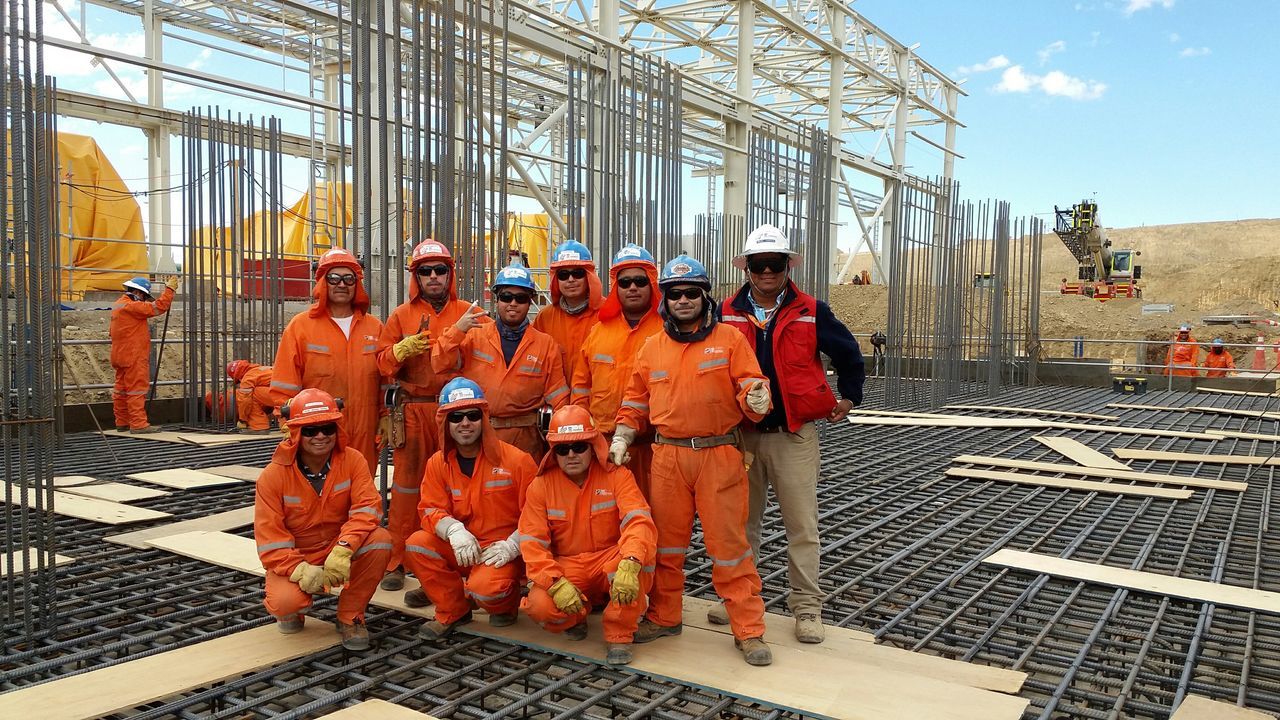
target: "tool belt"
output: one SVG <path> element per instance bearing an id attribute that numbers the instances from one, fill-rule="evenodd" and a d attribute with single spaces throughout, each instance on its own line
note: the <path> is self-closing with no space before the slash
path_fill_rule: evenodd
<path id="1" fill-rule="evenodd" d="M 727 445 L 734 445 L 741 446 L 741 435 L 739 430 L 735 428 L 731 433 L 720 435 L 686 438 L 671 438 L 655 432 L 654 443 L 672 445 L 698 450 Z"/>
<path id="2" fill-rule="evenodd" d="M 434 403 L 438 401 L 438 396 L 434 395 L 426 396 L 410 396 L 397 385 L 388 389 L 384 398 L 387 405 L 390 409 L 391 425 L 391 435 L 388 439 L 388 446 L 394 449 L 399 449 L 405 447 L 407 440 L 407 435 L 405 423 L 405 405 L 419 403 Z"/>
<path id="3" fill-rule="evenodd" d="M 499 429 L 525 427 L 537 427 L 538 423 L 538 413 L 535 411 L 514 416 L 504 417 L 489 417 L 490 425 L 495 429 Z"/>

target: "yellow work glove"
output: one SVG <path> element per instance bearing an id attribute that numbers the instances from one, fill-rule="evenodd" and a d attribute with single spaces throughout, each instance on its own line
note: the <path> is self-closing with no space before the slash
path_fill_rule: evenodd
<path id="1" fill-rule="evenodd" d="M 548 591 L 557 607 L 561 612 L 572 615 L 581 613 L 584 607 L 581 595 L 577 588 L 563 576 L 551 586 Z"/>
<path id="2" fill-rule="evenodd" d="M 291 435 L 290 431 L 284 421 L 279 424 L 279 432 L 287 438 Z"/>
<path id="3" fill-rule="evenodd" d="M 393 346 L 393 353 L 397 362 L 403 362 L 407 359 L 421 354 L 430 350 L 430 337 L 428 333 L 424 332 L 405 337 Z"/>
<path id="4" fill-rule="evenodd" d="M 344 585 L 350 577 L 353 550 L 349 547 L 340 545 L 334 547 L 326 558 L 324 566 L 324 584 L 330 587 Z"/>
<path id="5" fill-rule="evenodd" d="M 384 446 L 390 442 L 392 433 L 392 418 L 388 415 L 384 415 L 379 418 L 375 438 L 375 444 L 380 447 Z"/>
<path id="6" fill-rule="evenodd" d="M 635 602 L 639 593 L 639 574 L 642 568 L 639 562 L 629 559 L 623 559 L 619 563 L 610 588 L 610 600 L 621 605 L 629 605 Z"/>
<path id="7" fill-rule="evenodd" d="M 165 285 L 170 289 L 176 292 L 179 288 L 180 284 L 180 277 L 177 275 L 172 275 L 167 278 Z"/>
<path id="8" fill-rule="evenodd" d="M 325 571 L 323 567 L 310 564 L 304 561 L 295 568 L 290 577 L 290 581 L 298 583 L 300 589 L 307 593 L 312 594 L 323 592 L 325 584 Z"/>

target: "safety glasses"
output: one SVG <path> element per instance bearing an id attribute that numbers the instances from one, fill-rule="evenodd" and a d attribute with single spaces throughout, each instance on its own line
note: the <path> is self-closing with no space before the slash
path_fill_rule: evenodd
<path id="1" fill-rule="evenodd" d="M 416 274 L 421 277 L 429 277 L 433 275 L 438 276 L 444 276 L 449 274 L 450 270 L 450 266 L 443 264 L 428 266 L 419 266 L 416 271 Z"/>
<path id="2" fill-rule="evenodd" d="M 626 289 L 634 287 L 639 288 L 648 287 L 650 283 L 648 276 L 635 276 L 619 278 L 616 283 L 619 288 Z"/>
<path id="3" fill-rule="evenodd" d="M 665 291 L 665 298 L 669 301 L 678 301 L 682 299 L 687 299 L 692 300 L 700 298 L 704 295 L 704 291 L 700 288 L 685 288 L 683 289 L 669 289 Z"/>
<path id="4" fill-rule="evenodd" d="M 329 273 L 325 278 L 328 285 L 333 286 L 344 285 L 349 286 L 353 286 L 357 284 L 358 280 L 357 276 L 353 274 L 347 275 Z"/>
<path id="5" fill-rule="evenodd" d="M 531 302 L 531 296 L 523 293 L 502 292 L 498 294 L 498 300 L 503 303 L 530 304 Z"/>
<path id="6" fill-rule="evenodd" d="M 482 411 L 475 409 L 470 410 L 456 411 L 449 412 L 447 416 L 448 423 L 457 424 L 465 420 L 471 422 L 479 422 L 483 416 Z"/>
<path id="7" fill-rule="evenodd" d="M 554 447 L 554 452 L 559 456 L 567 456 L 570 454 L 581 455 L 587 452 L 590 448 L 590 443 L 583 441 L 571 443 L 559 444 Z"/>
<path id="8" fill-rule="evenodd" d="M 785 271 L 789 265 L 789 258 L 785 257 L 776 257 L 774 258 L 753 258 L 748 260 L 747 266 L 749 271 L 753 274 L 762 274 L 766 272 L 781 273 Z"/>
<path id="9" fill-rule="evenodd" d="M 571 279 L 580 280 L 585 278 L 587 271 L 583 268 L 567 268 L 565 269 L 558 269 L 556 273 L 557 280 L 564 281 Z"/>
<path id="10" fill-rule="evenodd" d="M 313 425 L 305 426 L 300 429 L 300 434 L 304 437 L 311 438 L 319 435 L 332 436 L 336 434 L 337 430 L 337 426 L 334 422 L 321 425 Z"/>

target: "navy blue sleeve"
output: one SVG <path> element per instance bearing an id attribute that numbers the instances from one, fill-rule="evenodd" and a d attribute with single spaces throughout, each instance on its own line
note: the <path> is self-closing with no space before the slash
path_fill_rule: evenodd
<path id="1" fill-rule="evenodd" d="M 841 397 L 852 401 L 855 406 L 861 405 L 863 398 L 863 387 L 865 379 L 864 360 L 857 340 L 841 321 L 836 318 L 827 303 L 818 301 L 816 314 L 818 350 L 830 358 L 832 368 L 836 371 L 837 380 L 836 385 Z"/>

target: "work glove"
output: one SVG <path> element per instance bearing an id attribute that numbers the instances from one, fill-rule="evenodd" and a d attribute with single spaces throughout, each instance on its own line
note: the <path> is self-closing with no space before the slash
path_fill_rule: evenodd
<path id="1" fill-rule="evenodd" d="M 769 388 L 767 382 L 763 381 L 759 381 L 749 389 L 746 395 L 746 403 L 748 408 L 754 413 L 762 415 L 767 414 L 771 408 L 771 397 Z"/>
<path id="2" fill-rule="evenodd" d="M 619 563 L 610 588 L 610 600 L 620 605 L 629 605 L 635 602 L 639 593 L 639 574 L 642 568 L 641 564 L 635 560 L 623 559 Z"/>
<path id="3" fill-rule="evenodd" d="M 325 585 L 325 569 L 321 566 L 313 565 L 304 561 L 298 564 L 290 575 L 290 581 L 297 583 L 302 591 L 311 594 L 323 592 Z"/>
<path id="4" fill-rule="evenodd" d="M 460 567 L 470 567 L 480 562 L 481 552 L 479 543 L 475 536 L 459 521 L 454 518 L 447 518 L 437 523 L 437 534 L 450 543 L 457 563 Z"/>
<path id="5" fill-rule="evenodd" d="M 171 275 L 166 279 L 165 284 L 167 287 L 175 292 L 179 289 L 180 283 L 180 277 L 177 275 Z"/>
<path id="6" fill-rule="evenodd" d="M 519 547 L 513 540 L 508 539 L 498 541 L 485 548 L 480 559 L 484 564 L 497 568 L 503 567 L 520 556 Z"/>
<path id="7" fill-rule="evenodd" d="M 565 578 L 561 578 L 551 585 L 548 591 L 558 609 L 565 614 L 574 615 L 581 613 L 585 607 L 580 593 L 576 587 Z"/>
<path id="8" fill-rule="evenodd" d="M 397 362 L 403 363 L 407 359 L 429 351 L 430 347 L 430 339 L 429 334 L 425 332 L 407 336 L 393 346 L 393 353 Z"/>
<path id="9" fill-rule="evenodd" d="M 324 584 L 330 587 L 344 585 L 350 577 L 351 563 L 353 552 L 350 547 L 339 545 L 333 548 L 326 558 L 324 565 Z"/>
<path id="10" fill-rule="evenodd" d="M 384 415 L 379 418 L 376 431 L 375 440 L 375 445 L 381 447 L 390 442 L 392 433 L 392 418 L 388 415 Z"/>
<path id="11" fill-rule="evenodd" d="M 236 428 L 238 430 L 248 430 L 248 424 L 243 421 L 237 421 Z"/>
<path id="12" fill-rule="evenodd" d="M 279 431 L 285 438 L 289 438 L 291 436 L 291 432 L 285 422 L 281 422 L 279 425 Z"/>
<path id="13" fill-rule="evenodd" d="M 636 437 L 637 429 L 624 425 L 617 425 L 608 452 L 609 461 L 615 465 L 623 465 L 631 460 L 628 449 Z"/>

